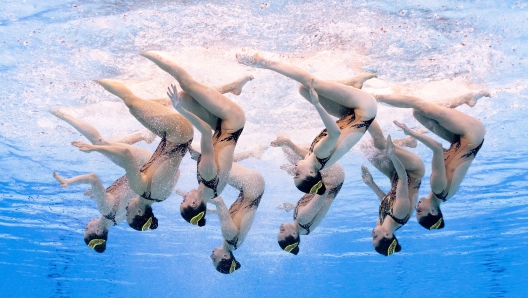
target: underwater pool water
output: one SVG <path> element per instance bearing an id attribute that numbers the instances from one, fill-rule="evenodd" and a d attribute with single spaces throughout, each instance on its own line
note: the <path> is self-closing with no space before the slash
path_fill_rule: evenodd
<path id="1" fill-rule="evenodd" d="M 527 294 L 528 192 L 527 100 L 528 63 L 528 6 L 526 1 L 359 1 L 140 1 L 98 0 L 67 1 L 3 0 L 0 4 L 0 154 L 0 259 L 1 293 L 7 297 L 136 297 L 140 296 L 249 297 L 388 297 L 433 295 L 439 297 L 523 297 Z M 360 165 L 369 165 L 356 145 L 340 162 L 346 170 L 345 183 L 324 221 L 314 232 L 302 239 L 301 252 L 296 256 L 282 252 L 275 241 L 279 225 L 293 215 L 276 207 L 283 202 L 295 202 L 302 196 L 279 166 L 287 161 L 279 148 L 269 148 L 260 160 L 250 159 L 241 163 L 262 173 L 266 181 L 266 190 L 253 225 L 242 247 L 234 253 L 243 267 L 230 276 L 217 273 L 208 255 L 222 241 L 218 219 L 210 215 L 204 228 L 187 225 L 178 213 L 181 198 L 175 194 L 154 208 L 160 223 L 158 230 L 139 233 L 130 229 L 126 223 L 111 228 L 106 253 L 97 254 L 83 243 L 84 223 L 99 215 L 94 201 L 83 195 L 85 185 L 61 189 L 51 175 L 54 170 L 67 177 L 93 172 L 98 174 L 106 187 L 125 172 L 100 155 L 81 153 L 69 143 L 84 138 L 72 128 L 47 112 L 61 105 L 77 117 L 97 127 L 105 136 L 118 136 L 142 128 L 120 101 L 92 81 L 101 77 L 120 80 L 143 98 L 162 98 L 173 79 L 138 53 L 149 50 L 165 51 L 199 81 L 212 85 L 224 83 L 251 72 L 255 77 L 239 96 L 228 96 L 245 110 L 247 123 L 236 149 L 241 151 L 258 144 L 268 144 L 280 134 L 288 134 L 296 142 L 308 144 L 323 126 L 315 112 L 297 93 L 297 83 L 270 71 L 249 68 L 236 63 L 236 52 L 257 50 L 270 57 L 300 66 L 322 78 L 341 79 L 354 75 L 357 64 L 379 76 L 365 83 L 364 90 L 387 94 L 399 89 L 430 101 L 457 96 L 477 87 L 489 90 L 493 97 L 481 99 L 473 109 L 465 106 L 458 109 L 482 121 L 487 129 L 486 140 L 456 196 L 442 207 L 447 226 L 442 230 L 429 232 L 418 225 L 414 218 L 397 234 L 403 251 L 386 258 L 372 250 L 370 234 L 377 218 L 378 202 L 373 192 L 361 181 Z M 377 118 L 386 134 L 404 136 L 391 122 L 396 119 L 418 128 L 411 111 L 380 105 Z M 194 162 L 186 155 L 180 168 L 182 172 L 177 188 L 188 190 L 196 186 Z M 422 157 L 427 167 L 420 194 L 426 196 L 429 183 L 431 151 L 419 144 L 413 151 Z M 388 191 L 389 181 L 371 167 L 374 178 L 381 188 Z M 222 196 L 229 205 L 238 193 L 228 186 Z M 154 150 L 157 143 L 139 145 Z"/>

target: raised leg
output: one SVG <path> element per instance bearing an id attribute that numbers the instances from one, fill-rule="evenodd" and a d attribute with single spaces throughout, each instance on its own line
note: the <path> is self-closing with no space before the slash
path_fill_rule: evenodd
<path id="1" fill-rule="evenodd" d="M 140 171 L 140 166 L 137 165 L 135 158 L 130 149 L 133 146 L 117 143 L 110 145 L 93 145 L 81 142 L 72 142 L 72 145 L 79 148 L 82 152 L 89 152 L 96 151 L 108 157 L 116 164 L 125 170 L 131 187 L 136 193 L 141 194 L 147 186 L 147 179 L 143 177 Z"/>
<path id="2" fill-rule="evenodd" d="M 68 123 L 89 140 L 92 144 L 101 145 L 107 144 L 107 141 L 100 134 L 96 128 L 85 122 L 76 118 L 69 114 L 62 108 L 56 108 L 51 110 L 50 109 L 50 113 L 54 115 L 60 119 Z"/>
<path id="3" fill-rule="evenodd" d="M 125 86 L 117 81 L 102 79 L 97 81 L 100 84 L 108 91 L 113 94 L 122 99 L 129 109 L 130 113 L 147 128 L 158 136 L 165 137 L 170 141 L 174 143 L 186 143 L 193 135 L 193 130 L 191 124 L 182 116 L 170 108 L 156 102 L 142 99 L 136 96 Z"/>
<path id="4" fill-rule="evenodd" d="M 260 67 L 272 70 L 297 81 L 302 84 L 304 88 L 308 89 L 310 85 L 311 80 L 314 79 L 314 88 L 319 95 L 345 107 L 357 109 L 357 113 L 370 119 L 376 115 L 377 107 L 374 97 L 370 94 L 359 89 L 347 86 L 337 82 L 319 79 L 308 72 L 302 69 L 285 63 L 267 60 L 256 54 L 252 56 L 242 55 L 237 55 L 239 63 L 245 64 L 250 66 L 257 65 Z"/>
<path id="5" fill-rule="evenodd" d="M 453 134 L 459 135 L 464 138 L 470 143 L 477 143 L 481 141 L 485 133 L 482 123 L 476 119 L 457 110 L 440 106 L 433 102 L 428 102 L 415 97 L 396 94 L 392 95 L 375 96 L 379 101 L 386 103 L 392 106 L 404 108 L 412 108 L 423 116 L 421 120 L 425 121 L 425 117 L 434 120 L 442 127 Z M 448 134 L 444 131 L 434 128 L 434 123 L 430 122 L 428 128 L 435 133 L 440 130 L 441 137 L 446 137 Z M 476 97 L 480 96 L 479 98 L 483 96 L 482 94 L 478 93 Z"/>
<path id="6" fill-rule="evenodd" d="M 122 143 L 131 145 L 137 143 L 141 141 L 144 141 L 149 144 L 153 142 L 156 137 L 156 135 L 149 130 L 147 129 L 143 129 L 132 133 L 128 135 L 122 136 L 117 137 L 110 140 L 111 142 Z"/>
<path id="7" fill-rule="evenodd" d="M 161 68 L 173 76 L 179 83 L 182 89 L 194 99 L 209 112 L 222 120 L 222 128 L 229 130 L 237 130 L 243 127 L 245 123 L 245 115 L 242 109 L 236 104 L 213 88 L 211 88 L 198 82 L 182 68 L 176 64 L 168 60 L 153 52 L 147 52 L 142 54 L 143 56 L 152 61 Z"/>

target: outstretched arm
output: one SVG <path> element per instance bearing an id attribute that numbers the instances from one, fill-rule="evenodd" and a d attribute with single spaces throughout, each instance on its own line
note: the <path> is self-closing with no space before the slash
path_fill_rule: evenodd
<path id="1" fill-rule="evenodd" d="M 398 213 L 398 207 L 405 208 L 406 209 L 401 209 L 400 213 L 407 213 L 406 208 L 403 206 L 407 206 L 410 204 L 409 197 L 407 181 L 407 174 L 405 169 L 402 163 L 396 156 L 395 152 L 395 148 L 390 135 L 388 135 L 387 140 L 387 151 L 388 155 L 392 162 L 399 178 L 396 190 L 396 199 L 395 212 Z"/>
<path id="2" fill-rule="evenodd" d="M 335 121 L 322 106 L 319 101 L 318 96 L 313 86 L 314 81 L 312 78 L 309 91 L 311 99 L 314 106 L 318 112 L 327 130 L 328 135 L 319 142 L 317 144 L 314 148 L 314 152 L 317 156 L 325 158 L 330 155 L 336 144 L 341 134 L 339 127 Z"/>
<path id="3" fill-rule="evenodd" d="M 297 219 L 298 223 L 303 224 L 309 223 L 314 217 L 318 214 L 326 200 L 328 193 L 328 189 L 323 195 L 313 194 L 305 194 L 308 195 L 313 196 L 311 200 L 305 206 L 298 208 Z"/>
<path id="4" fill-rule="evenodd" d="M 289 148 L 297 155 L 303 160 L 308 153 L 308 150 L 305 149 L 297 145 L 291 141 L 292 140 L 287 137 L 282 135 L 277 137 L 277 139 L 269 144 L 273 147 L 283 147 Z"/>
<path id="5" fill-rule="evenodd" d="M 106 190 L 99 178 L 95 173 L 88 174 L 77 176 L 67 179 L 61 176 L 55 172 L 53 172 L 53 177 L 60 183 L 61 187 L 66 187 L 72 184 L 91 184 L 91 195 L 97 202 L 99 211 L 103 214 L 106 214 L 112 211 L 113 206 L 113 202 L 109 202 L 108 198 L 106 194 Z"/>
<path id="6" fill-rule="evenodd" d="M 386 195 L 379 187 L 374 181 L 372 176 L 366 166 L 362 166 L 361 168 L 362 172 L 362 179 L 364 183 L 372 189 L 379 199 L 381 201 Z"/>
<path id="7" fill-rule="evenodd" d="M 224 238 L 229 240 L 235 238 L 239 233 L 239 229 L 233 221 L 229 212 L 222 198 L 221 197 L 217 197 L 209 201 L 216 206 L 216 208 L 220 222 L 221 222 L 221 228 L 222 234 Z"/>
<path id="8" fill-rule="evenodd" d="M 175 85 L 171 85 L 172 89 L 168 88 L 167 94 L 171 100 L 175 109 L 192 123 L 200 132 L 202 136 L 201 139 L 201 150 L 202 158 L 199 167 L 200 174 L 205 179 L 213 179 L 217 171 L 215 162 L 214 161 L 214 149 L 212 141 L 212 128 L 204 121 L 184 108 L 182 104 L 182 100 L 178 94 Z"/>

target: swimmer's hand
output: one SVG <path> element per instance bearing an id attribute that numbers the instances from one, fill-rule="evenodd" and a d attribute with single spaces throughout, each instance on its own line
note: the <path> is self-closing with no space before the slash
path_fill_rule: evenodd
<path id="1" fill-rule="evenodd" d="M 390 134 L 387 137 L 386 149 L 387 155 L 391 157 L 395 157 L 395 147 L 392 141 Z"/>
<path id="2" fill-rule="evenodd" d="M 220 205 L 225 204 L 222 198 L 223 197 L 217 196 L 219 197 L 216 197 L 210 200 L 210 204 L 211 203 L 216 206 L 218 207 Z"/>
<path id="3" fill-rule="evenodd" d="M 283 203 L 278 206 L 277 205 L 277 209 L 282 209 L 286 211 L 287 212 L 288 212 L 295 208 L 297 204 L 286 202 L 284 203 Z"/>
<path id="4" fill-rule="evenodd" d="M 86 152 L 90 152 L 94 150 L 94 146 L 87 143 L 82 142 L 78 141 L 75 141 L 71 142 L 72 145 L 79 148 L 80 151 Z"/>
<path id="5" fill-rule="evenodd" d="M 170 85 L 172 86 L 168 87 L 168 91 L 167 94 L 171 100 L 172 104 L 175 109 L 179 111 L 181 109 L 182 105 L 182 99 L 179 97 L 176 86 L 172 84 Z M 172 87 L 172 91 L 171 89 Z"/>
<path id="6" fill-rule="evenodd" d="M 64 178 L 59 175 L 55 172 L 53 172 L 53 177 L 59 182 L 61 187 L 63 187 L 63 188 L 68 186 L 68 184 Z"/>
<path id="7" fill-rule="evenodd" d="M 313 86 L 314 82 L 314 81 L 313 77 L 310 83 L 310 86 L 309 91 L 312 102 L 312 103 L 314 106 L 319 104 L 319 100 L 318 95 Z"/>
<path id="8" fill-rule="evenodd" d="M 394 120 L 393 123 L 397 126 L 402 129 L 405 135 L 412 135 L 413 131 L 405 124 Z"/>
<path id="9" fill-rule="evenodd" d="M 280 166 L 280 170 L 281 169 L 285 171 L 291 176 L 295 176 L 295 166 L 291 164 L 284 164 Z"/>
<path id="10" fill-rule="evenodd" d="M 175 192 L 177 194 L 183 197 L 188 193 L 180 189 L 176 189 Z"/>
<path id="11" fill-rule="evenodd" d="M 236 56 L 238 63 L 241 64 L 248 66 L 260 68 L 265 68 L 267 62 L 264 58 L 260 57 L 258 53 L 251 55 L 248 54 L 243 52 L 244 53 L 237 53 Z"/>
<path id="12" fill-rule="evenodd" d="M 367 167 L 362 165 L 361 167 L 362 175 L 362 179 L 364 183 L 368 185 L 373 183 L 373 178 Z"/>
<path id="13" fill-rule="evenodd" d="M 283 135 L 279 135 L 276 140 L 273 141 L 269 144 L 273 147 L 280 147 L 287 146 L 291 141 L 288 136 Z"/>

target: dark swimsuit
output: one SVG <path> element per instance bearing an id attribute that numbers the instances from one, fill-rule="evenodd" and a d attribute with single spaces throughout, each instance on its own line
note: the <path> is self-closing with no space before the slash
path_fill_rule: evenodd
<path id="1" fill-rule="evenodd" d="M 406 218 L 400 219 L 393 215 L 393 206 L 396 199 L 396 190 L 399 178 L 395 171 L 393 178 L 391 182 L 391 188 L 385 197 L 381 200 L 379 208 L 379 217 L 380 225 L 382 224 L 386 216 L 390 216 L 394 221 L 401 225 L 396 230 L 400 228 L 407 223 L 410 218 L 411 214 L 407 214 Z M 408 185 L 410 185 L 410 178 L 407 174 Z"/>
<path id="2" fill-rule="evenodd" d="M 126 184 L 128 184 L 128 179 L 126 175 L 124 175 L 118 179 L 104 191 L 108 194 L 114 195 L 112 196 L 117 197 L 117 195 L 112 193 L 116 192 L 120 192 L 119 188 L 123 187 Z M 115 219 L 117 213 L 117 209 L 120 202 L 116 200 L 113 207 L 111 212 L 108 214 L 102 216 L 111 221 L 112 221 L 114 226 L 118 224 L 117 223 Z"/>
<path id="3" fill-rule="evenodd" d="M 152 201 L 157 202 L 163 202 L 166 198 L 161 199 L 157 199 L 151 198 L 151 191 L 152 179 L 154 171 L 162 164 L 167 162 L 171 159 L 182 159 L 185 155 L 189 147 L 192 142 L 192 139 L 186 143 L 180 144 L 172 143 L 168 141 L 164 135 L 156 150 L 147 163 L 141 168 L 140 172 L 152 171 L 152 175 L 149 176 L 147 187 L 145 191 L 141 196 L 141 198 Z"/>
<path id="4" fill-rule="evenodd" d="M 246 203 L 247 198 L 245 198 L 243 190 L 240 190 L 239 196 L 236 200 L 231 206 L 229 210 L 230 214 L 232 218 L 236 215 L 243 205 L 245 201 Z M 254 199 L 246 206 L 242 209 L 257 209 L 259 205 L 263 195 L 263 191 L 261 194 Z M 227 243 L 233 246 L 236 251 L 237 247 L 238 240 L 238 234 L 237 236 L 230 240 L 226 240 Z"/>
<path id="5" fill-rule="evenodd" d="M 317 161 L 321 164 L 321 168 L 318 170 L 322 170 L 326 164 L 330 159 L 338 146 L 342 138 L 346 137 L 348 135 L 354 131 L 365 133 L 375 118 L 364 120 L 360 117 L 356 119 L 356 115 L 353 109 L 348 109 L 346 113 L 338 120 L 336 122 L 342 132 L 347 131 L 342 134 L 329 156 L 325 158 L 320 158 L 316 156 Z M 309 150 L 309 154 L 312 154 L 315 146 L 320 140 L 328 135 L 327 129 L 323 129 L 319 135 L 313 140 Z"/>
<path id="6" fill-rule="evenodd" d="M 221 128 L 222 120 L 218 119 L 215 131 L 212 138 L 213 144 L 214 149 L 215 161 L 217 168 L 217 173 L 214 178 L 208 181 L 204 179 L 200 174 L 199 169 L 199 164 L 201 160 L 201 154 L 198 158 L 197 165 L 197 178 L 198 182 L 203 184 L 214 192 L 214 197 L 218 197 L 218 193 L 217 189 L 219 183 L 218 172 L 220 169 L 218 159 L 218 155 L 221 150 L 225 147 L 232 144 L 235 146 L 243 130 L 243 127 L 238 130 L 234 132 L 230 132 L 227 130 Z"/>
<path id="7" fill-rule="evenodd" d="M 474 159 L 481 148 L 483 144 L 484 140 L 477 146 L 471 149 L 467 148 L 472 146 L 471 144 L 462 141 L 460 135 L 456 135 L 449 149 L 444 152 L 444 161 L 446 170 L 446 174 L 448 179 L 448 184 L 445 189 L 438 193 L 433 193 L 437 198 L 445 202 L 447 199 L 449 189 L 451 185 L 452 175 L 458 166 L 464 162 L 470 159 Z"/>
<path id="8" fill-rule="evenodd" d="M 298 212 L 299 207 L 305 206 L 307 204 L 312 200 L 315 195 L 316 194 L 305 194 L 298 202 L 295 208 L 293 216 L 294 222 L 297 218 Z M 341 189 L 341 188 L 343 184 L 342 183 L 339 185 L 329 190 L 328 193 L 327 197 L 333 195 L 333 198 L 335 198 Z M 315 216 L 310 222 L 306 224 L 302 224 L 298 222 L 299 226 L 305 230 L 307 236 L 310 232 L 310 228 L 313 224 L 315 220 Z"/>

